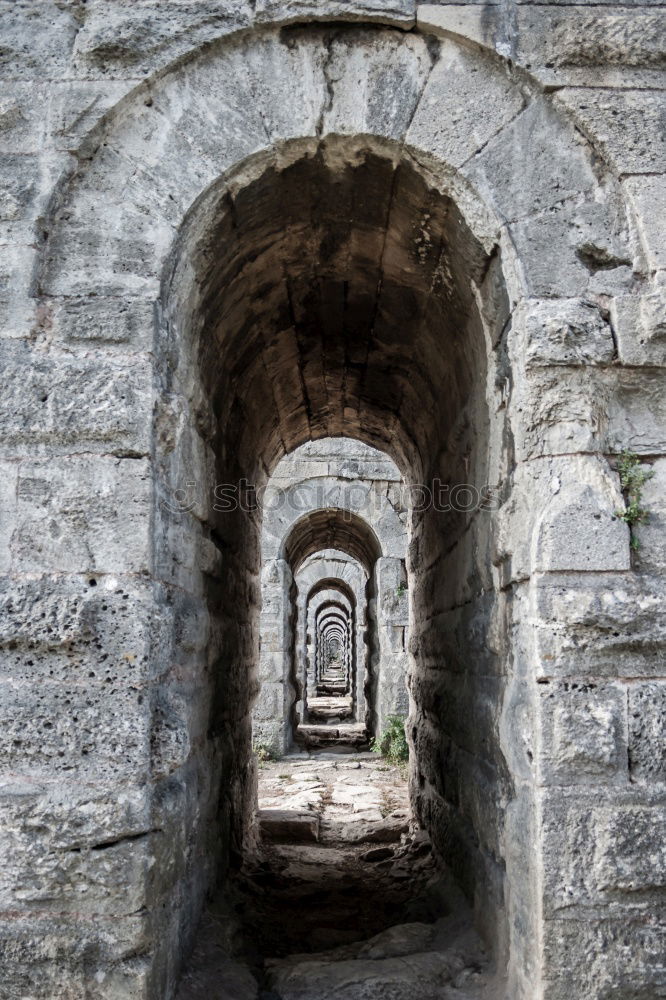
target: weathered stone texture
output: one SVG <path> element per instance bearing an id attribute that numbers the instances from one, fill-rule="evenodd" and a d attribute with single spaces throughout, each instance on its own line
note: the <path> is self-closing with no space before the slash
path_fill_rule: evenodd
<path id="1" fill-rule="evenodd" d="M 387 626 L 369 656 L 405 657 L 409 630 L 413 802 L 437 849 L 476 904 L 477 919 L 508 967 L 511 1000 L 640 1000 L 663 993 L 663 854 L 664 592 L 664 240 L 664 16 L 658 0 L 583 3 L 256 0 L 0 0 L 0 330 L 3 374 L 0 509 L 2 744 L 2 997 L 168 1000 L 193 936 L 204 895 L 252 835 L 251 700 L 267 724 L 294 699 L 283 683 L 281 645 L 291 623 L 279 609 L 288 576 L 267 579 L 263 621 L 259 514 L 217 509 L 211 485 L 247 478 L 261 486 L 284 453 L 314 438 L 350 435 L 391 453 L 410 482 L 491 490 L 487 507 L 416 511 L 408 556 L 410 622 L 395 563 L 387 563 L 368 611 Z M 628 530 L 612 457 L 629 447 L 656 472 L 643 491 L 650 519 Z M 385 491 L 374 518 L 384 557 L 400 559 L 405 513 Z M 361 472 L 352 455 L 325 471 L 338 493 Z M 364 474 L 374 482 L 395 482 L 376 455 Z M 291 471 L 304 481 L 320 475 L 312 454 Z M 194 495 L 181 512 L 167 502 Z"/>

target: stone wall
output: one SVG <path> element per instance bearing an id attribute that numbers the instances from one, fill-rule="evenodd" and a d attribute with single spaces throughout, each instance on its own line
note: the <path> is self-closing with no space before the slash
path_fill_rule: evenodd
<path id="1" fill-rule="evenodd" d="M 663 991 L 663 716 L 665 400 L 663 391 L 666 144 L 663 136 L 664 16 L 659 4 L 459 3 L 183 0 L 3 0 L 0 60 L 0 314 L 3 363 L 0 552 L 2 571 L 2 998 L 169 998 L 207 893 L 241 849 L 254 799 L 249 710 L 257 691 L 260 523 L 249 511 L 221 509 L 211 485 L 264 480 L 281 456 L 309 439 L 346 433 L 391 452 L 408 481 L 491 486 L 500 502 L 489 510 L 424 512 L 414 519 L 410 555 L 413 799 L 436 844 L 476 903 L 479 922 L 509 967 L 512 999 L 648 997 Z M 632 448 L 655 474 L 644 490 L 651 521 L 629 528 L 616 514 L 623 506 L 615 455 Z"/>

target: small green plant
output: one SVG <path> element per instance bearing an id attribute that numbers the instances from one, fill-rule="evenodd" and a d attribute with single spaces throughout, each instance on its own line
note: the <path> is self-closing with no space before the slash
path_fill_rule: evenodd
<path id="1" fill-rule="evenodd" d="M 654 474 L 652 470 L 647 470 L 642 467 L 639 456 L 630 450 L 624 449 L 618 459 L 617 466 L 620 477 L 620 483 L 625 503 L 625 510 L 615 512 L 617 516 L 630 526 L 630 530 L 637 524 L 644 522 L 648 519 L 649 513 L 642 505 L 642 493 L 644 485 Z M 632 531 L 631 538 L 631 548 L 637 551 L 640 543 Z"/>
<path id="2" fill-rule="evenodd" d="M 271 745 L 263 741 L 253 742 L 252 749 L 257 758 L 260 765 L 273 761 L 277 761 L 279 757 Z"/>
<path id="3" fill-rule="evenodd" d="M 386 727 L 379 737 L 375 738 L 371 744 L 371 750 L 383 756 L 390 764 L 397 765 L 403 764 L 409 760 L 409 750 L 404 725 L 404 721 L 400 716 L 392 715 L 388 717 Z"/>
<path id="4" fill-rule="evenodd" d="M 396 590 L 396 595 L 400 600 L 407 591 L 406 584 L 401 582 L 398 586 Z"/>

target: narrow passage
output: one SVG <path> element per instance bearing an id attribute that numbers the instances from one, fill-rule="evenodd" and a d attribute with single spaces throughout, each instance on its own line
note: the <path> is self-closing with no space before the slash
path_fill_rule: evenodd
<path id="1" fill-rule="evenodd" d="M 260 765 L 256 844 L 234 879 L 231 894 L 208 910 L 177 1000 L 498 1000 L 502 995 L 481 942 L 472 927 L 470 910 L 450 876 L 437 865 L 427 835 L 412 824 L 405 771 L 370 752 L 302 752 Z"/>

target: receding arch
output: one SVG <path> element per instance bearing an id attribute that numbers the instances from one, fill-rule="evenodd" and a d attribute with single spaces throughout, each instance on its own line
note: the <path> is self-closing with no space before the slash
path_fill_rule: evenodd
<path id="1" fill-rule="evenodd" d="M 360 562 L 370 573 L 376 561 L 382 555 L 379 541 L 371 527 L 367 522 L 352 511 L 337 508 L 312 511 L 302 517 L 292 528 L 284 543 L 282 556 L 291 564 L 292 572 L 296 573 L 304 561 L 311 555 L 320 550 L 327 549 L 337 549 L 345 552 Z"/>

